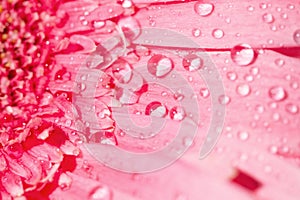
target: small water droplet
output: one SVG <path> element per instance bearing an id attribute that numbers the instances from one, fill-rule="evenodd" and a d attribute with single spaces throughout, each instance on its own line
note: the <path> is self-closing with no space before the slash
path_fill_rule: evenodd
<path id="1" fill-rule="evenodd" d="M 112 200 L 112 191 L 106 186 L 100 186 L 91 191 L 90 196 L 89 194 L 89 199 L 92 200 Z"/>
<path id="2" fill-rule="evenodd" d="M 296 7 L 292 4 L 288 4 L 287 7 L 288 9 L 292 10 Z"/>
<path id="3" fill-rule="evenodd" d="M 200 96 L 203 98 L 208 98 L 210 95 L 209 89 L 207 88 L 200 88 Z"/>
<path id="4" fill-rule="evenodd" d="M 249 81 L 247 82 L 252 82 L 254 79 L 255 78 L 251 75 L 247 74 L 244 76 L 244 80 Z"/>
<path id="5" fill-rule="evenodd" d="M 284 66 L 285 62 L 283 59 L 278 58 L 278 59 L 275 60 L 275 64 L 279 67 L 280 67 Z"/>
<path id="6" fill-rule="evenodd" d="M 276 101 L 282 101 L 286 99 L 287 97 L 287 93 L 283 87 L 277 86 L 273 86 L 275 87 L 271 87 L 269 91 L 269 94 L 270 98 Z"/>
<path id="7" fill-rule="evenodd" d="M 72 183 L 72 178 L 65 173 L 62 173 L 59 178 L 58 183 L 59 187 L 63 190 L 68 190 L 70 187 Z"/>
<path id="8" fill-rule="evenodd" d="M 255 110 L 259 113 L 263 113 L 265 109 L 264 108 L 262 105 L 257 105 L 255 108 Z"/>
<path id="9" fill-rule="evenodd" d="M 150 103 L 146 106 L 145 113 L 147 115 L 158 117 L 165 117 L 167 114 L 167 108 L 159 102 L 157 101 L 155 101 Z"/>
<path id="10" fill-rule="evenodd" d="M 273 116 L 272 116 L 274 121 L 278 121 L 280 118 L 280 114 L 278 113 L 274 113 Z"/>
<path id="11" fill-rule="evenodd" d="M 150 73 L 155 76 L 159 78 L 165 77 L 168 73 L 170 73 L 174 66 L 173 61 L 169 58 L 163 55 L 159 54 L 152 56 L 149 60 L 147 66 L 149 73 Z"/>
<path id="12" fill-rule="evenodd" d="M 201 33 L 200 29 L 195 28 L 195 29 L 192 30 L 192 34 L 194 37 L 198 37 L 202 34 Z"/>
<path id="13" fill-rule="evenodd" d="M 100 19 L 100 21 L 96 20 L 91 22 L 93 23 L 92 24 L 93 28 L 98 29 L 103 28 L 105 25 L 106 24 L 105 21 L 101 21 Z"/>
<path id="14" fill-rule="evenodd" d="M 237 64 L 241 66 L 246 66 L 251 64 L 255 61 L 256 55 L 255 51 L 253 49 L 250 45 L 246 44 L 241 44 L 237 45 L 231 49 L 231 59 Z"/>
<path id="15" fill-rule="evenodd" d="M 183 145 L 186 147 L 188 147 L 192 145 L 193 143 L 193 138 L 188 137 L 184 137 L 186 138 L 183 138 Z"/>
<path id="16" fill-rule="evenodd" d="M 285 107 L 286 111 L 291 114 L 297 114 L 299 111 L 299 107 L 297 105 L 290 103 L 288 103 Z"/>
<path id="17" fill-rule="evenodd" d="M 298 29 L 294 32 L 293 37 L 294 41 L 298 44 L 300 44 L 300 29 Z"/>
<path id="18" fill-rule="evenodd" d="M 265 3 L 260 3 L 259 7 L 262 9 L 266 9 L 267 8 L 267 4 Z"/>
<path id="19" fill-rule="evenodd" d="M 213 11 L 214 9 L 214 5 L 210 3 L 204 3 L 200 1 L 196 2 L 194 5 L 194 9 L 197 14 L 203 17 L 210 15 Z"/>
<path id="20" fill-rule="evenodd" d="M 170 111 L 170 117 L 172 120 L 179 121 L 183 120 L 186 116 L 186 114 L 183 108 L 179 106 L 177 106 L 173 107 Z"/>
<path id="21" fill-rule="evenodd" d="M 269 13 L 264 13 L 266 14 L 263 14 L 262 18 L 265 23 L 273 23 L 274 21 L 274 16 L 273 15 Z"/>
<path id="22" fill-rule="evenodd" d="M 127 83 L 131 80 L 132 76 L 132 68 L 129 63 L 124 60 L 121 59 L 117 61 L 111 66 L 113 77 L 121 83 Z"/>
<path id="23" fill-rule="evenodd" d="M 248 6 L 247 9 L 249 12 L 253 12 L 254 11 L 254 7 L 252 6 Z"/>
<path id="24" fill-rule="evenodd" d="M 236 90 L 239 95 L 244 96 L 248 96 L 250 94 L 251 90 L 250 86 L 247 84 L 241 84 L 237 86 Z"/>
<path id="25" fill-rule="evenodd" d="M 235 81 L 237 78 L 237 74 L 234 72 L 229 72 L 226 74 L 228 79 L 232 81 Z"/>
<path id="26" fill-rule="evenodd" d="M 190 72 L 196 71 L 203 67 L 203 62 L 202 58 L 194 54 L 189 54 L 183 58 L 182 64 L 184 68 L 188 71 L 192 71 Z"/>
<path id="27" fill-rule="evenodd" d="M 229 96 L 225 95 L 221 95 L 218 99 L 220 104 L 225 105 L 229 104 L 231 100 L 231 98 Z"/>
<path id="28" fill-rule="evenodd" d="M 212 36 L 217 39 L 219 39 L 223 38 L 224 34 L 223 30 L 219 29 L 214 29 L 212 32 Z"/>
<path id="29" fill-rule="evenodd" d="M 249 136 L 248 132 L 244 131 L 240 131 L 242 132 L 238 132 L 238 138 L 243 141 L 246 141 L 249 137 Z"/>

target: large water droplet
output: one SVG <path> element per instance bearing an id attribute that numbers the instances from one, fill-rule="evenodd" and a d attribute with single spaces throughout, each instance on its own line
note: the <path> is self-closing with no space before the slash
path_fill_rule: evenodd
<path id="1" fill-rule="evenodd" d="M 277 86 L 273 86 L 275 87 L 271 87 L 269 91 L 269 94 L 270 98 L 276 101 L 282 101 L 286 99 L 287 97 L 287 93 L 283 87 Z"/>
<path id="2" fill-rule="evenodd" d="M 225 105 L 229 104 L 231 100 L 229 96 L 225 95 L 221 95 L 218 99 L 220 104 Z"/>
<path id="3" fill-rule="evenodd" d="M 202 58 L 201 58 L 198 56 L 194 54 L 190 54 L 186 56 L 185 56 L 182 63 L 184 68 L 189 71 L 194 72 L 192 71 L 196 71 L 203 67 L 203 62 Z"/>
<path id="4" fill-rule="evenodd" d="M 200 1 L 196 2 L 194 5 L 194 9 L 197 14 L 203 17 L 210 15 L 213 11 L 214 9 L 214 5 L 210 3 L 204 3 Z"/>
<path id="5" fill-rule="evenodd" d="M 138 37 L 141 31 L 141 27 L 139 22 L 133 17 L 129 16 L 131 17 L 124 17 L 119 20 L 118 24 L 121 28 L 126 38 L 130 40 L 131 41 L 137 37 Z"/>
<path id="6" fill-rule="evenodd" d="M 255 51 L 253 49 L 250 45 L 246 44 L 241 44 L 237 45 L 231 49 L 231 59 L 237 64 L 241 66 L 246 66 L 251 64 L 255 61 L 256 55 Z"/>
<path id="7" fill-rule="evenodd" d="M 153 102 L 150 102 L 152 103 L 148 104 L 145 110 L 145 114 L 148 115 L 159 117 L 165 117 L 167 114 L 167 108 L 159 102 L 157 101 Z"/>
<path id="8" fill-rule="evenodd" d="M 112 191 L 106 186 L 100 186 L 96 188 L 90 193 L 89 198 L 89 199 L 94 200 L 112 200 Z"/>
<path id="9" fill-rule="evenodd" d="M 131 80 L 132 76 L 132 69 L 129 63 L 125 61 L 120 59 L 121 60 L 116 61 L 111 67 L 114 78 L 120 82 L 121 83 L 127 83 Z"/>
<path id="10" fill-rule="evenodd" d="M 24 151 L 22 145 L 19 143 L 15 143 L 13 144 L 12 144 L 8 146 L 7 145 L 6 152 L 10 157 L 17 159 L 20 158 L 23 154 Z"/>
<path id="11" fill-rule="evenodd" d="M 170 111 L 170 118 L 173 120 L 180 121 L 184 119 L 186 115 L 186 114 L 183 108 L 178 106 L 173 107 Z"/>
<path id="12" fill-rule="evenodd" d="M 297 105 L 290 103 L 288 103 L 285 107 L 286 111 L 291 114 L 297 114 L 299 111 L 299 109 Z"/>
<path id="13" fill-rule="evenodd" d="M 236 90 L 239 95 L 244 96 L 248 96 L 250 94 L 251 90 L 250 86 L 247 84 L 241 84 L 237 86 Z"/>
<path id="14" fill-rule="evenodd" d="M 266 14 L 263 14 L 262 18 L 265 23 L 270 23 L 274 22 L 274 16 L 273 15 L 269 13 L 264 13 Z"/>
<path id="15" fill-rule="evenodd" d="M 294 32 L 293 37 L 294 41 L 298 44 L 300 44 L 300 29 L 298 29 Z"/>
<path id="16" fill-rule="evenodd" d="M 217 39 L 221 39 L 224 35 L 224 34 L 223 30 L 219 29 L 214 29 L 212 32 L 212 36 Z"/>
<path id="17" fill-rule="evenodd" d="M 147 67 L 148 67 L 148 71 L 153 75 L 160 78 L 164 77 L 169 73 L 170 73 L 173 68 L 174 65 L 172 60 L 169 58 L 163 55 L 159 54 L 153 56 L 149 59 Z"/>

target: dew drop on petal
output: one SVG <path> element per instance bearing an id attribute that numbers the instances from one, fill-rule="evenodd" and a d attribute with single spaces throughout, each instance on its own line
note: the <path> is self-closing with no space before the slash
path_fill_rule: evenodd
<path id="1" fill-rule="evenodd" d="M 237 45 L 231 49 L 231 59 L 237 64 L 241 66 L 246 66 L 253 63 L 255 61 L 256 55 L 255 51 L 254 50 L 250 45 L 246 44 L 241 44 Z"/>
<path id="2" fill-rule="evenodd" d="M 59 187 L 63 190 L 68 190 L 70 187 L 72 183 L 72 178 L 65 173 L 62 173 L 59 178 L 58 183 Z"/>
<path id="3" fill-rule="evenodd" d="M 208 98 L 210 95 L 209 89 L 207 88 L 200 88 L 200 92 L 199 92 L 201 97 L 204 98 Z"/>
<path id="4" fill-rule="evenodd" d="M 132 76 L 132 68 L 129 63 L 123 60 L 119 60 L 114 63 L 113 63 L 111 67 L 112 71 L 113 77 L 121 83 L 127 83 L 131 80 Z"/>
<path id="5" fill-rule="evenodd" d="M 101 186 L 96 188 L 90 193 L 89 198 L 91 200 L 112 200 L 113 197 L 112 192 L 107 186 Z"/>
<path id="6" fill-rule="evenodd" d="M 247 140 L 249 137 L 249 136 L 248 132 L 244 131 L 240 131 L 242 132 L 238 132 L 238 138 L 243 141 Z"/>
<path id="7" fill-rule="evenodd" d="M 182 107 L 178 106 L 173 107 L 170 111 L 170 117 L 171 119 L 176 121 L 180 121 L 184 119 L 186 115 L 185 111 Z"/>
<path id="8" fill-rule="evenodd" d="M 225 105 L 229 104 L 231 100 L 231 98 L 229 96 L 225 95 L 221 95 L 221 97 L 220 95 L 218 99 L 220 104 Z"/>
<path id="9" fill-rule="evenodd" d="M 226 75 L 229 80 L 234 81 L 237 79 L 237 74 L 234 72 L 228 72 Z"/>
<path id="10" fill-rule="evenodd" d="M 213 11 L 214 9 L 214 5 L 210 3 L 204 3 L 200 1 L 196 2 L 194 5 L 194 9 L 197 14 L 203 17 L 210 15 Z"/>
<path id="11" fill-rule="evenodd" d="M 196 71 L 203 67 L 203 62 L 202 58 L 194 54 L 190 54 L 188 55 L 183 58 L 182 64 L 184 68 L 188 71 L 192 71 L 190 72 Z"/>
<path id="12" fill-rule="evenodd" d="M 297 105 L 290 103 L 288 103 L 285 107 L 286 111 L 291 114 L 297 114 L 299 111 L 299 107 Z"/>
<path id="13" fill-rule="evenodd" d="M 194 37 L 198 37 L 202 34 L 201 33 L 200 29 L 195 28 L 195 29 L 192 30 L 192 34 Z"/>
<path id="14" fill-rule="evenodd" d="M 285 62 L 283 59 L 278 58 L 278 59 L 275 60 L 275 64 L 279 67 L 280 67 L 284 66 Z"/>
<path id="15" fill-rule="evenodd" d="M 273 15 L 269 13 L 264 13 L 266 14 L 263 14 L 262 18 L 265 23 L 270 23 L 274 22 L 274 16 Z"/>
<path id="16" fill-rule="evenodd" d="M 22 145 L 19 143 L 16 143 L 12 144 L 8 146 L 7 147 L 6 152 L 9 153 L 7 154 L 13 158 L 17 159 L 21 157 L 22 156 L 24 151 Z"/>
<path id="17" fill-rule="evenodd" d="M 294 41 L 298 44 L 300 44 L 300 29 L 298 29 L 294 32 L 293 37 Z"/>
<path id="18" fill-rule="evenodd" d="M 224 34 L 223 30 L 219 29 L 214 29 L 212 32 L 212 36 L 217 39 L 221 39 L 224 35 Z"/>
<path id="19" fill-rule="evenodd" d="M 159 54 L 152 56 L 149 60 L 147 66 L 149 73 L 150 73 L 155 76 L 159 78 L 165 77 L 168 73 L 170 73 L 174 66 L 173 61 L 169 58 L 160 54 Z"/>
<path id="20" fill-rule="evenodd" d="M 282 101 L 286 99 L 287 97 L 287 93 L 283 87 L 277 86 L 273 86 L 275 87 L 271 87 L 269 90 L 269 97 L 274 100 L 277 101 Z"/>
<path id="21" fill-rule="evenodd" d="M 250 94 L 251 90 L 250 86 L 247 84 L 239 84 L 236 89 L 236 92 L 241 96 L 248 96 Z"/>
<path id="22" fill-rule="evenodd" d="M 167 114 L 167 108 L 159 102 L 157 101 L 155 101 L 150 103 L 146 106 L 145 113 L 147 115 L 158 117 L 165 117 Z"/>

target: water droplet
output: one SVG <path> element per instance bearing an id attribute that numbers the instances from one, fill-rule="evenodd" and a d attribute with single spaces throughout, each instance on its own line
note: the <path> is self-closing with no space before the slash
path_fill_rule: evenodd
<path id="1" fill-rule="evenodd" d="M 262 9 L 266 9 L 267 8 L 267 4 L 265 3 L 260 3 L 259 7 Z"/>
<path id="2" fill-rule="evenodd" d="M 273 116 L 272 116 L 274 121 L 278 121 L 280 118 L 280 114 L 278 113 L 274 113 Z"/>
<path id="3" fill-rule="evenodd" d="M 210 15 L 213 11 L 214 9 L 214 5 L 210 3 L 204 3 L 200 1 L 196 2 L 194 5 L 194 9 L 197 14 L 203 17 Z"/>
<path id="4" fill-rule="evenodd" d="M 225 95 L 221 95 L 218 99 L 220 104 L 225 105 L 229 104 L 231 100 L 231 98 L 229 96 Z"/>
<path id="5" fill-rule="evenodd" d="M 149 115 L 157 117 L 165 117 L 167 114 L 167 108 L 159 102 L 157 101 L 153 101 L 155 102 L 152 102 L 146 106 L 145 113 L 147 115 Z"/>
<path id="6" fill-rule="evenodd" d="M 120 59 L 114 63 L 111 67 L 113 76 L 117 80 L 121 83 L 127 83 L 131 80 L 132 76 L 132 69 L 129 63 L 124 60 Z"/>
<path id="7" fill-rule="evenodd" d="M 160 78 L 164 77 L 169 73 L 170 73 L 174 66 L 173 61 L 169 58 L 160 54 L 159 54 L 152 56 L 149 60 L 147 66 L 149 73 L 150 73 L 155 76 Z"/>
<path id="8" fill-rule="evenodd" d="M 254 11 L 254 7 L 252 6 L 248 6 L 247 9 L 249 12 L 253 12 Z"/>
<path id="9" fill-rule="evenodd" d="M 299 107 L 297 105 L 290 103 L 288 103 L 285 107 L 286 111 L 291 114 L 297 114 L 299 111 Z"/>
<path id="10" fill-rule="evenodd" d="M 193 138 L 187 137 L 186 136 L 183 140 L 183 145 L 186 147 L 188 147 L 192 145 L 193 143 Z"/>
<path id="11" fill-rule="evenodd" d="M 138 37 L 141 32 L 141 27 L 139 21 L 133 17 L 129 16 L 131 17 L 125 17 L 121 18 L 118 22 L 119 27 L 121 28 L 126 38 L 130 40 L 131 41 L 136 38 Z"/>
<path id="12" fill-rule="evenodd" d="M 275 64 L 279 67 L 280 67 L 284 66 L 285 62 L 283 59 L 278 58 L 278 59 L 275 60 Z"/>
<path id="13" fill-rule="evenodd" d="M 234 72 L 228 72 L 226 75 L 229 80 L 234 81 L 237 79 L 237 74 Z"/>
<path id="14" fill-rule="evenodd" d="M 12 144 L 6 147 L 6 151 L 9 156 L 16 159 L 20 158 L 23 154 L 24 151 L 22 145 L 19 143 L 15 143 L 13 144 Z"/>
<path id="15" fill-rule="evenodd" d="M 176 92 L 175 92 L 173 96 L 175 100 L 179 101 L 183 100 L 184 96 L 181 92 L 182 91 L 178 91 Z"/>
<path id="16" fill-rule="evenodd" d="M 59 187 L 63 190 L 68 190 L 70 187 L 72 183 L 72 178 L 65 173 L 62 173 L 59 178 L 58 183 Z"/>
<path id="17" fill-rule="evenodd" d="M 269 13 L 264 13 L 266 14 L 263 14 L 262 18 L 265 23 L 270 23 L 274 22 L 274 16 L 273 15 Z"/>
<path id="18" fill-rule="evenodd" d="M 112 200 L 112 191 L 106 186 L 100 186 L 96 188 L 90 193 L 89 198 L 89 199 L 94 200 Z"/>
<path id="19" fill-rule="evenodd" d="M 231 49 L 231 59 L 237 64 L 241 66 L 246 66 L 251 64 L 255 61 L 256 55 L 256 53 L 250 45 L 246 44 L 240 44 L 238 45 L 237 45 Z"/>
<path id="20" fill-rule="evenodd" d="M 92 21 L 92 24 L 93 28 L 98 29 L 103 28 L 105 25 L 106 24 L 105 21 L 103 21 L 99 20 L 101 21 L 94 20 L 96 21 Z"/>
<path id="21" fill-rule="evenodd" d="M 293 37 L 294 41 L 298 44 L 300 44 L 300 29 L 298 29 L 294 32 Z"/>
<path id="22" fill-rule="evenodd" d="M 249 136 L 248 132 L 244 131 L 240 131 L 242 132 L 238 132 L 238 138 L 243 141 L 247 140 L 249 137 Z"/>
<path id="23" fill-rule="evenodd" d="M 269 93 L 270 98 L 276 101 L 282 101 L 286 99 L 287 97 L 287 93 L 283 87 L 277 86 L 273 86 L 275 87 L 270 88 Z"/>
<path id="24" fill-rule="evenodd" d="M 195 28 L 195 29 L 192 30 L 192 34 L 194 37 L 198 37 L 202 34 L 201 33 L 200 29 Z"/>
<path id="25" fill-rule="evenodd" d="M 236 90 L 239 95 L 244 96 L 248 96 L 250 94 L 251 90 L 250 86 L 247 84 L 241 84 L 237 86 Z"/>
<path id="26" fill-rule="evenodd" d="M 188 71 L 192 71 L 190 72 L 196 71 L 203 67 L 203 62 L 202 58 L 201 58 L 198 56 L 194 54 L 190 54 L 186 56 L 185 56 L 182 62 L 183 67 Z"/>
<path id="27" fill-rule="evenodd" d="M 210 95 L 209 89 L 207 88 L 201 88 L 200 91 L 200 96 L 203 98 L 208 98 Z"/>
<path id="28" fill-rule="evenodd" d="M 178 106 L 173 107 L 170 111 L 170 118 L 173 120 L 180 121 L 184 119 L 186 115 L 186 114 L 183 108 Z"/>
<path id="29" fill-rule="evenodd" d="M 292 4 L 288 4 L 287 7 L 288 9 L 292 10 L 296 7 Z"/>
<path id="30" fill-rule="evenodd" d="M 264 108 L 262 105 L 257 105 L 255 108 L 255 110 L 259 113 L 263 113 L 265 109 Z"/>
<path id="31" fill-rule="evenodd" d="M 251 75 L 247 74 L 244 76 L 244 80 L 249 81 L 247 82 L 252 82 L 254 79 L 255 78 Z"/>
<path id="32" fill-rule="evenodd" d="M 223 30 L 219 29 L 214 29 L 212 32 L 212 36 L 217 39 L 221 39 L 224 35 L 224 34 Z"/>

